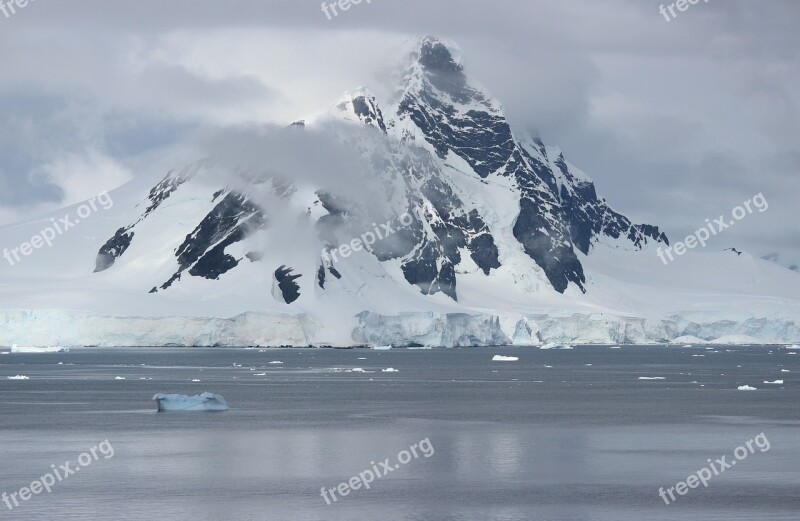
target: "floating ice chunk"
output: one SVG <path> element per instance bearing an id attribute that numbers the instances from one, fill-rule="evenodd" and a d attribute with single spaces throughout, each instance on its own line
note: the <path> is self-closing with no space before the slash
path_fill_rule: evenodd
<path id="1" fill-rule="evenodd" d="M 693 348 L 693 345 L 689 344 L 685 345 L 684 344 L 683 348 Z"/>
<path id="2" fill-rule="evenodd" d="M 430 346 L 418 346 L 416 347 L 410 347 L 407 349 L 412 350 L 430 350 L 434 349 Z"/>
<path id="3" fill-rule="evenodd" d="M 372 346 L 372 349 L 375 350 L 389 350 L 393 348 L 393 346 L 391 345 L 385 345 L 381 346 Z"/>
<path id="4" fill-rule="evenodd" d="M 389 368 L 383 369 L 382 372 L 387 373 L 395 373 L 400 371 L 396 369 L 391 367 Z"/>
<path id="5" fill-rule="evenodd" d="M 540 349 L 545 350 L 549 349 L 572 350 L 573 348 L 571 345 L 555 343 L 546 343 L 540 347 Z"/>
<path id="6" fill-rule="evenodd" d="M 742 385 L 737 387 L 737 389 L 741 391 L 752 391 L 757 390 L 757 388 L 747 385 Z"/>
<path id="7" fill-rule="evenodd" d="M 11 376 L 7 377 L 7 379 L 12 380 L 27 380 L 31 379 L 27 376 L 23 375 L 17 375 L 15 376 Z"/>
<path id="8" fill-rule="evenodd" d="M 665 377 L 639 377 L 638 380 L 665 380 Z"/>
<path id="9" fill-rule="evenodd" d="M 347 371 L 349 372 L 364 373 L 366 372 L 365 369 L 358 367 L 357 367 Z"/>
<path id="10" fill-rule="evenodd" d="M 272 365 L 281 365 L 284 363 L 281 361 L 272 361 L 268 363 Z"/>
<path id="11" fill-rule="evenodd" d="M 608 348 L 613 349 L 621 349 L 621 347 L 619 346 L 611 346 Z"/>
<path id="12" fill-rule="evenodd" d="M 190 381 L 195 382 L 201 382 L 201 380 L 199 379 L 193 379 Z"/>
<path id="13" fill-rule="evenodd" d="M 800 350 L 800 345 L 790 345 L 786 346 L 786 349 L 796 350 Z"/>
<path id="14" fill-rule="evenodd" d="M 359 357 L 358 360 L 366 360 L 366 357 Z"/>
<path id="15" fill-rule="evenodd" d="M 158 394 L 154 395 L 153 400 L 157 402 L 158 412 L 197 411 L 224 411 L 229 409 L 228 405 L 221 395 L 208 392 L 205 392 L 199 395 L 191 396 L 176 394 Z"/>
<path id="16" fill-rule="evenodd" d="M 266 373 L 257 373 L 255 374 L 253 375 L 255 376 L 266 376 Z"/>
<path id="17" fill-rule="evenodd" d="M 125 380 L 125 377 L 119 376 L 117 376 L 113 379 L 118 380 Z"/>
<path id="18" fill-rule="evenodd" d="M 787 373 L 791 371 L 787 369 L 783 369 L 782 368 L 781 372 Z"/>
<path id="19" fill-rule="evenodd" d="M 15 344 L 11 348 L 11 353 L 48 353 L 67 352 L 70 350 L 68 348 L 60 346 L 41 347 L 19 346 Z"/>
<path id="20" fill-rule="evenodd" d="M 769 381 L 765 381 L 762 383 L 767 384 L 782 385 L 784 382 L 784 380 L 780 379 L 776 379 L 776 380 L 771 382 Z"/>
<path id="21" fill-rule="evenodd" d="M 520 359 L 517 357 L 512 356 L 494 355 L 494 356 L 491 361 L 503 361 L 508 362 L 513 361 L 517 361 Z"/>

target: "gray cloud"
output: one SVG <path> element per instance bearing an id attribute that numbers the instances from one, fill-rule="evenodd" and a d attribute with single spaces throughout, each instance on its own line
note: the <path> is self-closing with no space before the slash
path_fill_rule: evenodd
<path id="1" fill-rule="evenodd" d="M 42 168 L 66 154 L 102 157 L 132 171 L 142 158 L 181 142 L 192 128 L 205 125 L 282 123 L 321 110 L 346 89 L 368 85 L 384 99 L 392 94 L 387 72 L 397 46 L 410 35 L 434 33 L 457 41 L 464 50 L 468 71 L 502 101 L 516 129 L 536 129 L 547 143 L 560 145 L 569 159 L 589 173 L 612 205 L 635 219 L 656 223 L 678 238 L 760 191 L 772 204 L 769 211 L 729 231 L 725 241 L 760 254 L 786 250 L 800 257 L 796 225 L 800 159 L 798 98 L 800 37 L 795 26 L 800 7 L 794 0 L 701 2 L 668 23 L 658 12 L 659 0 L 576 0 L 569 2 L 378 0 L 360 4 L 330 21 L 320 10 L 320 0 L 191 0 L 155 1 L 81 0 L 62 2 L 39 0 L 7 20 L 0 17 L 0 59 L 6 65 L 1 78 L 0 186 L 5 187 L 0 220 L 26 216 L 25 205 L 57 204 L 67 194 L 80 192 L 71 176 L 54 177 Z"/>

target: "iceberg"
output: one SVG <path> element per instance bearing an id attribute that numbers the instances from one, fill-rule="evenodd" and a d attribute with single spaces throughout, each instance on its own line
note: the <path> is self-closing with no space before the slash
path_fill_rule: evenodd
<path id="1" fill-rule="evenodd" d="M 517 357 L 511 356 L 495 355 L 492 359 L 492 361 L 504 361 L 509 362 L 513 361 L 517 361 L 520 359 Z"/>
<path id="2" fill-rule="evenodd" d="M 737 389 L 741 391 L 751 391 L 758 390 L 756 389 L 758 388 L 747 385 L 742 385 L 737 387 Z"/>
<path id="3" fill-rule="evenodd" d="M 387 373 L 395 373 L 400 371 L 398 370 L 390 367 L 390 368 L 383 369 L 382 372 Z"/>
<path id="4" fill-rule="evenodd" d="M 158 412 L 203 411 L 209 411 L 211 412 L 228 410 L 229 408 L 225 400 L 221 395 L 208 392 L 205 392 L 199 395 L 191 396 L 176 394 L 157 394 L 153 396 L 153 400 L 157 402 Z"/>
<path id="5" fill-rule="evenodd" d="M 781 379 L 777 379 L 773 381 L 765 381 L 762 383 L 766 384 L 781 385 L 785 382 Z"/>
<path id="6" fill-rule="evenodd" d="M 40 347 L 23 346 L 19 346 L 15 344 L 11 346 L 11 353 L 52 353 L 67 352 L 70 350 L 68 348 L 60 346 Z"/>
<path id="7" fill-rule="evenodd" d="M 12 380 L 27 380 L 31 379 L 27 376 L 23 375 L 17 375 L 15 376 L 11 376 L 7 377 L 7 379 Z"/>

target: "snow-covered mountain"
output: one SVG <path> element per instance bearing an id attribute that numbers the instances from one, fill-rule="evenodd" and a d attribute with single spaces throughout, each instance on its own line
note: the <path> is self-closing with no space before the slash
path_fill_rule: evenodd
<path id="1" fill-rule="evenodd" d="M 455 345 L 560 342 L 667 342 L 689 334 L 709 341 L 734 334 L 739 341 L 786 342 L 800 338 L 800 276 L 746 255 L 733 256 L 717 253 L 690 255 L 664 267 L 653 251 L 670 243 L 656 225 L 635 223 L 610 207 L 587 175 L 568 162 L 560 150 L 512 129 L 499 103 L 467 76 L 454 46 L 434 37 L 419 39 L 408 54 L 394 100 L 380 100 L 364 87 L 343 96 L 326 111 L 281 128 L 246 133 L 232 150 L 209 149 L 207 156 L 151 182 L 146 174 L 112 193 L 115 211 L 81 222 L 79 230 L 5 275 L 0 291 L 8 301 L 0 343 L 239 345 L 307 345 L 375 343 Z M 36 227 L 30 223 L 2 233 L 10 245 Z"/>

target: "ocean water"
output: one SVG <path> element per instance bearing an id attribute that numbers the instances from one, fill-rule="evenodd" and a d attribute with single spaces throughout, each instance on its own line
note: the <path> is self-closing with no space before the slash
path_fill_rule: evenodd
<path id="1" fill-rule="evenodd" d="M 518 347 L 420 350 L 224 349 L 74 349 L 65 354 L 0 354 L 0 493 L 12 494 L 68 461 L 73 469 L 80 454 L 96 448 L 90 464 L 10 510 L 0 502 L 0 518 L 26 520 L 334 520 L 371 519 L 436 521 L 549 520 L 798 520 L 800 514 L 800 357 L 781 347 L 678 348 L 629 346 L 618 349 L 580 346 L 568 351 Z M 152 396 L 157 393 L 196 394 L 205 391 L 223 394 L 231 410 L 219 413 L 156 413 Z M 667 505 L 658 494 L 724 455 L 730 463 L 737 447 L 761 435 L 761 443 L 733 466 Z M 378 475 L 371 484 L 327 502 L 320 493 L 369 470 Z M 492 362 L 496 354 L 520 357 L 517 362 Z M 759 388 L 755 391 L 738 391 L 744 384 Z M 783 385 L 762 383 L 782 379 Z"/>

